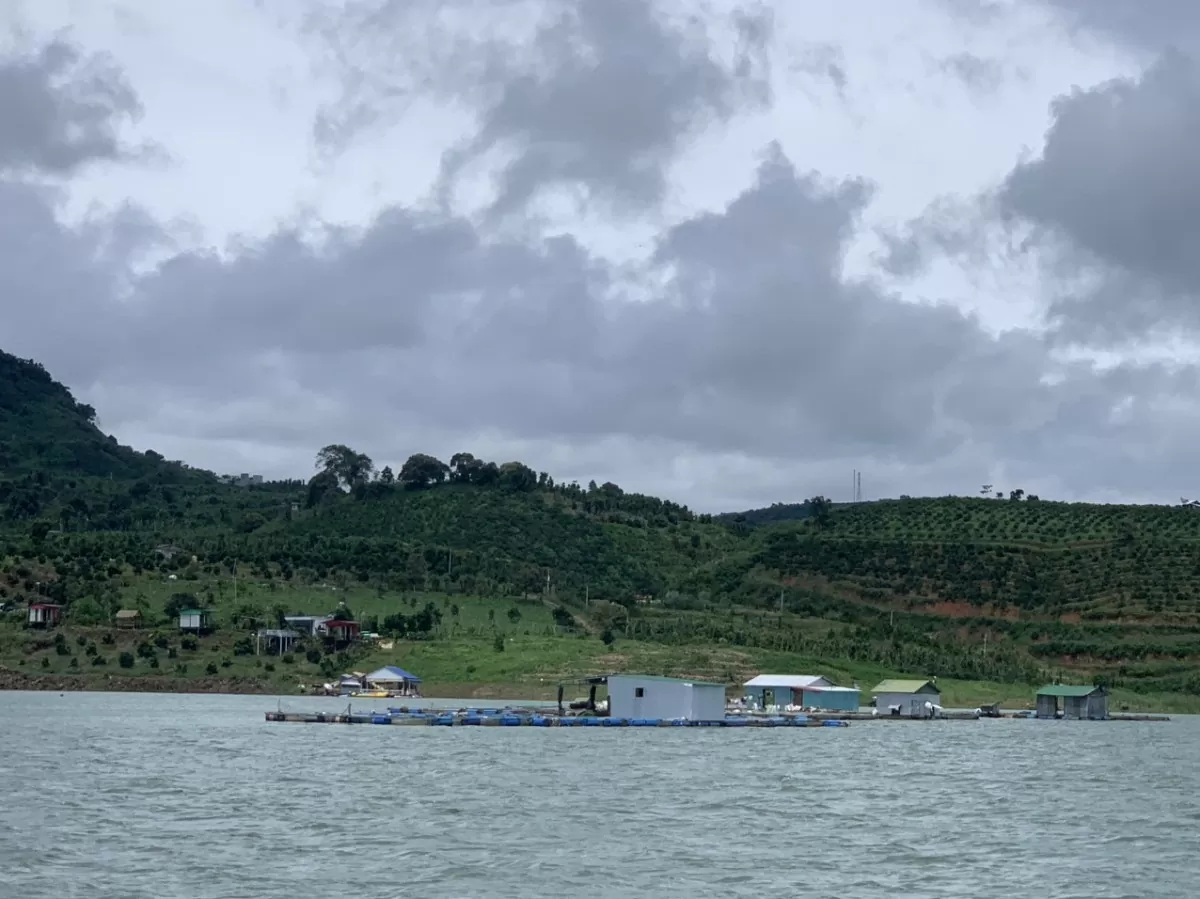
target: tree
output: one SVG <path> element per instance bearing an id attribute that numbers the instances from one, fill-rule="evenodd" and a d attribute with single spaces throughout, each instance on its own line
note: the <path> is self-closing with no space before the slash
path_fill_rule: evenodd
<path id="1" fill-rule="evenodd" d="M 831 524 L 830 510 L 832 503 L 825 496 L 818 495 L 805 500 L 805 505 L 808 507 L 810 516 L 817 528 L 823 530 L 828 528 Z"/>
<path id="2" fill-rule="evenodd" d="M 306 499 L 306 508 L 312 508 L 318 505 L 328 497 L 337 495 L 339 491 L 339 479 L 332 471 L 321 471 L 309 481 Z"/>
<path id="3" fill-rule="evenodd" d="M 331 444 L 321 449 L 317 454 L 316 467 L 322 471 L 333 475 L 342 489 L 349 490 L 369 480 L 374 470 L 374 464 L 369 457 L 341 444 Z"/>
<path id="4" fill-rule="evenodd" d="M 176 593 L 169 598 L 164 605 L 164 614 L 167 619 L 177 619 L 182 610 L 199 606 L 197 598 L 192 593 Z"/>
<path id="5" fill-rule="evenodd" d="M 502 487 L 515 491 L 533 491 L 537 486 L 537 474 L 529 467 L 518 461 L 513 461 L 499 465 L 499 482 Z"/>
<path id="6" fill-rule="evenodd" d="M 1024 498 L 1025 493 L 1023 489 L 1018 488 L 1010 491 L 1009 497 L 1010 501 L 1020 501 Z"/>
<path id="7" fill-rule="evenodd" d="M 390 466 L 385 466 L 380 473 L 379 478 L 380 482 L 389 486 L 394 484 L 395 480 L 394 474 Z"/>
<path id="8" fill-rule="evenodd" d="M 398 478 L 400 483 L 406 488 L 414 490 L 425 489 L 444 483 L 450 474 L 450 467 L 440 460 L 427 454 L 418 453 L 409 457 L 401 468 Z"/>

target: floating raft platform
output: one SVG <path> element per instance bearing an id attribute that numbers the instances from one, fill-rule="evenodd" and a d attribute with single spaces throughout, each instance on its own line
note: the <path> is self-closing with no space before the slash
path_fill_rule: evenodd
<path id="1" fill-rule="evenodd" d="M 672 720 L 550 715 L 484 714 L 459 712 L 436 714 L 351 713 L 331 714 L 327 713 L 270 711 L 265 714 L 267 722 L 346 724 L 365 724 L 403 726 L 471 726 L 588 727 L 767 727 L 846 727 L 849 723 L 843 720 L 820 720 L 801 715 L 768 717 L 752 719 L 733 717 L 712 721 Z"/>

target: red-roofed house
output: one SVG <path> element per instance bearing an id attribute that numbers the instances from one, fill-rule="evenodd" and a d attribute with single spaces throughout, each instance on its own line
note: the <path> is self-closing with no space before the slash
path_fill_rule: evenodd
<path id="1" fill-rule="evenodd" d="M 348 620 L 331 619 L 326 621 L 322 625 L 330 639 L 336 642 L 350 642 L 359 639 L 361 628 L 359 622 Z"/>
<path id="2" fill-rule="evenodd" d="M 27 622 L 31 627 L 52 627 L 60 622 L 64 610 L 61 605 L 53 603 L 34 603 L 29 606 Z"/>

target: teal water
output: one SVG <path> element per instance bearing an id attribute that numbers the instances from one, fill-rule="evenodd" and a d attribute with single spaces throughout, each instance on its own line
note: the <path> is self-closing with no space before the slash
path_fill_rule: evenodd
<path id="1" fill-rule="evenodd" d="M 0 693 L 0 763 L 7 795 L 0 805 L 0 896 L 4 899 L 257 899 L 271 897 L 472 899 L 753 897 L 796 896 L 836 899 L 1076 899 L 1191 899 L 1200 894 L 1200 718 L 1180 717 L 1166 724 L 1014 721 L 857 722 L 845 729 L 647 729 L 419 728 L 267 724 L 262 714 L 278 702 L 266 697 Z M 339 699 L 284 699 L 286 709 L 342 709 Z M 364 699 L 355 710 L 389 704 Z"/>

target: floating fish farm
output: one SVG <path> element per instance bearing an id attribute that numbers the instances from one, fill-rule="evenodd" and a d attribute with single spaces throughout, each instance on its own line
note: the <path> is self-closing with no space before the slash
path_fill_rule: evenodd
<path id="1" fill-rule="evenodd" d="M 426 710 L 389 709 L 385 712 L 355 713 L 348 709 L 341 713 L 269 711 L 265 715 L 267 722 L 417 726 L 579 727 L 714 727 L 747 728 L 812 727 L 847 727 L 849 722 L 842 720 L 822 720 L 802 715 L 786 715 L 767 717 L 730 717 L 711 721 L 680 719 L 651 719 L 592 716 L 567 716 L 539 713 L 535 711 L 503 709 Z"/>

